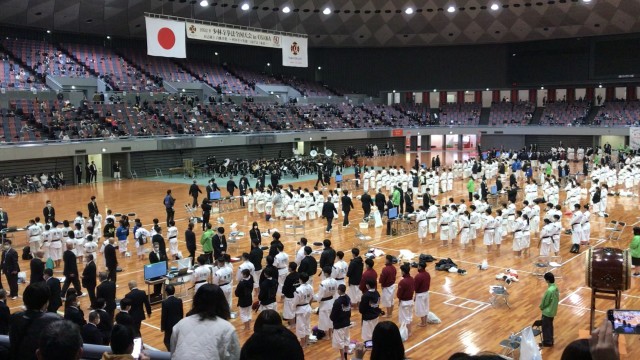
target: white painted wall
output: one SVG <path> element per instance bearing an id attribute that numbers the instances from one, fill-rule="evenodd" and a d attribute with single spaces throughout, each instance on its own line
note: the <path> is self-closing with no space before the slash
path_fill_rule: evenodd
<path id="1" fill-rule="evenodd" d="M 594 100 L 596 101 L 596 105 L 598 96 L 600 96 L 602 99 L 601 105 L 605 100 L 606 94 L 606 90 L 603 86 L 602 88 L 596 87 L 595 90 Z"/>
<path id="2" fill-rule="evenodd" d="M 447 103 L 456 103 L 457 101 L 457 96 L 456 92 L 447 92 Z"/>
<path id="3" fill-rule="evenodd" d="M 414 96 L 414 102 L 417 104 L 422 104 L 423 102 L 423 93 L 421 92 L 415 92 L 413 98 Z"/>
<path id="4" fill-rule="evenodd" d="M 440 104 L 439 103 L 439 93 L 437 92 L 431 92 L 429 96 L 429 103 L 430 108 L 435 109 L 439 108 Z"/>
<path id="5" fill-rule="evenodd" d="M 400 95 L 402 95 L 398 92 L 397 92 L 393 94 L 394 96 L 394 103 L 400 103 Z"/>
<path id="6" fill-rule="evenodd" d="M 482 91 L 482 107 L 491 107 L 492 97 L 492 91 Z"/>
<path id="7" fill-rule="evenodd" d="M 620 146 L 624 146 L 625 142 L 625 136 L 605 135 L 604 135 L 600 137 L 600 145 L 604 147 L 604 144 L 608 143 L 613 147 L 611 148 L 616 149 Z"/>
<path id="8" fill-rule="evenodd" d="M 580 99 L 582 96 L 583 100 L 586 96 L 586 88 L 577 88 L 575 91 L 576 96 L 575 97 L 576 100 Z"/>
<path id="9" fill-rule="evenodd" d="M 387 98 L 387 105 L 392 105 L 393 103 L 393 95 L 395 94 L 391 93 L 388 93 Z"/>
<path id="10" fill-rule="evenodd" d="M 626 99 L 626 87 L 616 87 L 615 90 L 615 98 L 624 99 Z"/>
<path id="11" fill-rule="evenodd" d="M 527 90 L 518 90 L 518 100 L 521 101 L 528 101 L 529 99 L 529 91 Z"/>
<path id="12" fill-rule="evenodd" d="M 464 102 L 467 103 L 473 103 L 475 99 L 475 92 L 473 91 L 467 91 L 469 92 L 465 92 L 464 97 Z"/>
<path id="13" fill-rule="evenodd" d="M 537 106 L 543 106 L 543 101 L 547 96 L 547 89 L 541 90 L 542 89 L 538 89 L 537 92 Z"/>
<path id="14" fill-rule="evenodd" d="M 566 100 L 566 96 L 567 90 L 565 89 L 557 89 L 556 92 L 556 101 L 562 101 L 564 97 Z"/>
<path id="15" fill-rule="evenodd" d="M 500 100 L 501 102 L 503 98 L 506 98 L 509 102 L 510 98 L 510 91 L 508 90 L 500 90 Z"/>

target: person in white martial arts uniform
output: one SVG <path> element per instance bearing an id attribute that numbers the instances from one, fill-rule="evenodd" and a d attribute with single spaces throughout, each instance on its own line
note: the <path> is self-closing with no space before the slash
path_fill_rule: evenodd
<path id="1" fill-rule="evenodd" d="M 483 242 L 487 248 L 487 252 L 491 251 L 495 236 L 496 230 L 496 221 L 491 214 L 492 212 L 490 208 L 485 210 L 483 230 L 484 230 L 483 238 Z"/>
<path id="2" fill-rule="evenodd" d="M 338 285 L 335 279 L 331 278 L 332 266 L 326 266 L 322 269 L 325 279 L 320 284 L 318 291 L 314 296 L 314 300 L 319 303 L 318 314 L 319 316 L 318 329 L 324 331 L 328 337 L 331 338 L 333 326 L 330 316 L 331 311 L 333 306 L 334 298 L 336 294 Z"/>
<path id="3" fill-rule="evenodd" d="M 420 205 L 416 214 L 416 221 L 418 225 L 418 238 L 421 244 L 423 243 L 423 242 L 426 238 L 428 230 L 428 225 L 427 214 L 425 211 L 425 207 Z"/>
<path id="4" fill-rule="evenodd" d="M 294 296 L 296 324 L 295 334 L 300 341 L 302 348 L 306 347 L 309 336 L 311 332 L 310 318 L 312 310 L 310 304 L 313 300 L 313 289 L 311 285 L 307 284 L 310 275 L 304 273 L 300 273 L 300 285 L 295 291 Z"/>
<path id="5" fill-rule="evenodd" d="M 336 251 L 336 261 L 333 265 L 331 275 L 331 277 L 335 279 L 338 285 L 345 284 L 345 278 L 347 274 L 348 269 L 348 265 L 344 259 L 344 251 Z"/>
<path id="6" fill-rule="evenodd" d="M 570 252 L 573 253 L 580 253 L 580 244 L 582 243 L 583 239 L 582 219 L 583 215 L 581 211 L 580 212 L 581 206 L 580 204 L 574 204 L 572 217 L 570 221 L 570 225 L 572 237 L 572 246 Z"/>

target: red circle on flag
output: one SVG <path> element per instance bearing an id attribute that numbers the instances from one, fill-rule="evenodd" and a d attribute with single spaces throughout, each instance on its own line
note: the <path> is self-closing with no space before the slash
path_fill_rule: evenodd
<path id="1" fill-rule="evenodd" d="M 163 49 L 169 50 L 175 45 L 176 39 L 175 35 L 171 29 L 164 27 L 158 31 L 158 37 L 157 35 L 158 42 Z"/>

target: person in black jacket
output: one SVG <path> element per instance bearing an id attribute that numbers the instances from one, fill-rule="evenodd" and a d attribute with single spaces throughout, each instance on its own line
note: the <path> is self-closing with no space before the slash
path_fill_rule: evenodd
<path id="1" fill-rule="evenodd" d="M 324 269 L 326 267 L 333 267 L 335 260 L 336 256 L 336 252 L 331 246 L 331 241 L 328 239 L 324 239 L 323 244 L 324 248 L 321 254 L 319 264 L 320 269 Z"/>
<path id="2" fill-rule="evenodd" d="M 251 241 L 251 250 L 249 254 L 249 261 L 253 264 L 254 268 L 254 288 L 256 291 L 256 296 L 258 291 L 259 279 L 261 278 L 262 268 L 263 251 L 257 242 Z"/>
<path id="3" fill-rule="evenodd" d="M 51 323 L 59 321 L 62 319 L 59 315 L 47 312 L 43 312 L 49 300 L 49 290 L 44 282 L 39 282 L 27 286 L 23 294 L 23 301 L 27 311 L 17 312 L 11 315 L 9 334 L 10 348 L 9 352 L 11 360 L 35 360 L 38 343 L 44 328 Z"/>
<path id="4" fill-rule="evenodd" d="M 333 345 L 339 347 L 340 355 L 340 359 L 345 359 L 348 353 L 350 342 L 349 328 L 351 321 L 351 300 L 346 294 L 346 287 L 343 283 L 338 286 L 338 296 L 334 301 L 330 315 L 330 319 L 333 324 L 333 337 L 332 341 Z"/>
<path id="5" fill-rule="evenodd" d="M 152 264 L 167 260 L 166 256 L 161 253 L 160 251 L 159 244 L 157 243 L 153 243 L 153 251 L 149 253 L 149 258 L 150 264 Z M 163 284 L 159 283 L 161 284 L 155 284 L 154 286 L 154 290 L 152 296 L 156 297 L 161 295 L 162 287 Z"/>
<path id="6" fill-rule="evenodd" d="M 212 208 L 211 203 L 211 202 L 208 198 L 204 198 L 201 205 L 203 219 L 202 220 L 202 230 L 206 232 L 206 224 L 210 222 L 210 216 Z"/>
<path id="7" fill-rule="evenodd" d="M 51 224 L 54 220 L 55 222 L 55 209 L 52 205 L 50 200 L 46 200 L 46 205 L 43 209 L 43 213 L 44 219 L 45 224 Z"/>
<path id="8" fill-rule="evenodd" d="M 44 274 L 45 264 L 42 260 L 44 256 L 44 252 L 41 250 L 37 250 L 34 257 L 30 262 L 30 283 L 40 282 L 44 280 L 43 276 Z"/>
<path id="9" fill-rule="evenodd" d="M 224 254 L 226 254 L 227 248 L 227 242 L 224 233 L 225 232 L 224 227 L 218 227 L 217 232 L 212 239 L 213 250 L 214 254 L 214 259 L 218 259 Z"/>
<path id="10" fill-rule="evenodd" d="M 367 222 L 370 215 L 371 210 L 371 206 L 375 204 L 374 203 L 371 197 L 368 193 L 368 191 L 365 191 L 361 197 L 360 199 L 362 204 L 362 207 L 364 214 L 363 220 Z"/>
<path id="11" fill-rule="evenodd" d="M 127 326 L 131 327 L 133 330 L 134 322 L 130 312 L 132 305 L 132 299 L 124 297 L 120 302 L 120 309 L 119 313 L 115 317 L 115 323 L 120 325 Z"/>
<path id="12" fill-rule="evenodd" d="M 18 274 L 20 271 L 18 260 L 18 254 L 16 250 L 11 247 L 12 241 L 6 238 L 3 243 L 2 257 L 0 264 L 0 268 L 5 275 L 7 281 L 9 285 L 10 291 L 9 295 L 13 300 L 17 299 L 18 295 Z M 0 288 L 2 288 L 2 284 L 0 280 Z"/>
<path id="13" fill-rule="evenodd" d="M 274 257 L 278 254 L 278 245 L 283 243 L 279 240 L 281 236 L 280 233 L 276 231 L 272 235 L 272 239 L 273 239 L 270 243 L 269 254 L 267 255 Z"/>
<path id="14" fill-rule="evenodd" d="M 234 195 L 235 189 L 239 188 L 238 187 L 233 179 L 233 178 L 231 175 L 227 183 L 226 187 L 229 194 L 232 198 Z"/>
<path id="15" fill-rule="evenodd" d="M 185 241 L 187 249 L 189 253 L 189 257 L 192 258 L 191 264 L 195 264 L 196 242 L 196 236 L 194 232 L 193 231 L 194 225 L 191 221 L 188 225 L 188 228 L 185 232 Z"/>
<path id="16" fill-rule="evenodd" d="M 97 286 L 96 293 L 97 299 L 103 299 L 105 303 L 105 311 L 109 314 L 111 319 L 113 319 L 116 307 L 116 286 L 115 282 L 111 281 L 108 276 L 106 272 L 99 272 L 99 279 L 101 283 Z"/>
<path id="17" fill-rule="evenodd" d="M 92 309 L 95 308 L 96 298 L 95 294 L 95 290 L 97 285 L 97 270 L 93 255 L 94 254 L 88 254 L 86 257 L 87 261 L 88 261 L 83 271 L 82 276 L 82 286 L 86 289 L 89 296 L 90 302 L 90 306 Z"/>
<path id="18" fill-rule="evenodd" d="M 362 317 L 362 325 L 361 336 L 363 341 L 371 340 L 372 336 L 373 330 L 381 313 L 381 309 L 379 308 L 380 296 L 376 289 L 376 282 L 372 279 L 368 279 L 366 282 L 367 291 L 363 293 L 359 307 L 359 311 Z"/>
<path id="19" fill-rule="evenodd" d="M 313 287 L 313 277 L 317 273 L 318 269 L 318 264 L 316 260 L 312 255 L 312 248 L 306 245 L 304 249 L 305 257 L 301 261 L 298 267 L 298 273 L 304 272 L 309 275 L 309 280 L 306 282 Z"/>
<path id="20" fill-rule="evenodd" d="M 111 333 L 113 326 L 113 316 L 108 313 L 105 309 L 106 305 L 105 300 L 101 298 L 96 298 L 96 308 L 95 312 L 99 315 L 100 321 L 97 326 L 101 333 L 103 341 L 102 345 L 108 346 L 110 341 Z"/>
<path id="21" fill-rule="evenodd" d="M 296 272 L 298 265 L 294 262 L 290 262 L 288 265 L 289 272 L 286 277 L 284 281 L 282 289 L 282 293 L 284 297 L 284 302 L 283 319 L 288 321 L 289 325 L 292 326 L 295 324 L 295 317 L 294 294 L 296 289 L 300 284 L 300 273 Z"/>
<path id="22" fill-rule="evenodd" d="M 257 241 L 258 245 L 261 245 L 261 232 L 259 228 L 259 226 L 257 222 L 253 222 L 252 227 L 250 231 L 250 240 L 253 242 L 255 240 Z"/>
<path id="23" fill-rule="evenodd" d="M 64 265 L 63 274 L 65 278 L 61 292 L 62 296 L 66 296 L 66 293 L 70 285 L 73 284 L 74 289 L 76 290 L 77 296 L 82 296 L 82 293 L 79 278 L 79 274 L 77 264 L 77 258 L 73 251 L 73 243 L 66 243 L 67 249 L 63 255 L 63 259 Z"/>
<path id="24" fill-rule="evenodd" d="M 386 198 L 384 194 L 382 193 L 382 189 L 379 189 L 378 192 L 375 197 L 375 204 L 379 211 L 381 218 L 384 214 L 385 206 L 386 202 Z"/>
<path id="25" fill-rule="evenodd" d="M 128 284 L 130 291 L 125 297 L 131 300 L 131 308 L 130 313 L 133 320 L 134 329 L 139 333 L 140 333 L 141 322 L 146 319 L 145 313 L 143 307 L 146 308 L 146 314 L 151 317 L 152 311 L 151 306 L 149 302 L 149 299 L 145 291 L 137 289 L 137 281 L 130 281 Z"/>
<path id="26" fill-rule="evenodd" d="M 248 269 L 244 269 L 241 271 L 242 279 L 238 283 L 235 290 L 235 295 L 238 299 L 237 305 L 240 310 L 240 318 L 243 324 L 246 331 L 250 330 L 251 318 L 251 309 L 253 302 L 253 297 L 252 297 L 254 286 L 254 281 L 251 275 L 251 271 Z"/>
<path id="27" fill-rule="evenodd" d="M 162 257 L 167 258 L 166 245 L 166 244 L 165 240 L 161 234 L 162 229 L 159 225 L 155 225 L 153 230 L 157 233 L 152 236 L 151 240 L 152 244 L 154 243 L 158 243 L 160 253 L 164 256 Z"/>
<path id="28" fill-rule="evenodd" d="M 190 187 L 189 191 L 189 195 L 193 198 L 192 208 L 196 208 L 198 205 L 198 197 L 201 192 L 202 194 L 202 192 L 197 184 L 197 180 L 193 180 L 193 182 Z"/>
<path id="29" fill-rule="evenodd" d="M 354 305 L 354 306 L 358 306 L 358 304 L 362 295 L 359 286 L 361 280 L 364 267 L 364 264 L 362 259 L 359 255 L 360 252 L 358 248 L 353 248 L 351 251 L 353 257 L 349 264 L 347 272 L 349 291 L 350 298 Z"/>
<path id="30" fill-rule="evenodd" d="M 77 296 L 74 294 L 70 294 L 65 301 L 65 306 L 64 319 L 72 322 L 76 324 L 81 328 L 86 324 L 84 317 L 84 312 L 80 308 L 79 302 Z"/>
<path id="31" fill-rule="evenodd" d="M 277 279 L 278 273 L 275 267 L 271 266 L 270 268 L 265 267 L 263 274 L 265 278 L 259 285 L 259 291 L 258 298 L 260 306 L 260 311 L 267 309 L 275 310 L 277 305 L 276 302 L 276 297 L 278 285 Z"/>
<path id="32" fill-rule="evenodd" d="M 87 204 L 88 208 L 89 216 L 93 224 L 95 223 L 94 219 L 95 215 L 99 213 L 99 209 L 97 204 L 96 202 L 96 198 L 95 196 L 91 196 L 91 201 Z M 90 177 L 90 173 L 88 170 L 87 173 Z M 90 183 L 90 179 L 85 182 Z"/>
<path id="33" fill-rule="evenodd" d="M 4 289 L 0 289 L 0 335 L 9 335 L 9 331 L 10 309 L 6 304 L 7 298 L 7 294 Z"/>
<path id="34" fill-rule="evenodd" d="M 343 195 L 341 201 L 342 211 L 344 212 L 343 227 L 345 227 L 349 225 L 349 213 L 354 207 L 353 203 L 351 199 L 348 195 L 348 190 L 343 190 Z"/>
<path id="35" fill-rule="evenodd" d="M 89 319 L 88 323 L 83 326 L 81 331 L 83 342 L 84 344 L 88 344 L 103 345 L 104 341 L 102 333 L 98 327 L 101 319 L 99 314 L 95 311 L 91 311 L 89 314 Z"/>
<path id="36" fill-rule="evenodd" d="M 173 327 L 184 317 L 182 300 L 174 296 L 175 292 L 174 285 L 167 285 L 165 290 L 167 295 L 166 299 L 162 301 L 161 316 L 161 329 L 164 333 L 164 344 L 168 351 L 171 351 L 170 346 L 170 341 Z"/>
<path id="37" fill-rule="evenodd" d="M 328 196 L 326 201 L 323 205 L 322 211 L 322 215 L 326 220 L 327 222 L 326 233 L 330 233 L 332 228 L 332 221 L 334 217 L 335 214 L 338 214 L 334 204 L 330 201 L 332 200 Z"/>
<path id="38" fill-rule="evenodd" d="M 481 183 L 481 196 L 482 200 L 486 201 L 488 196 L 488 187 L 486 181 L 486 179 L 483 175 Z"/>
<path id="39" fill-rule="evenodd" d="M 108 276 L 111 281 L 116 282 L 118 261 L 116 255 L 116 250 L 114 244 L 116 239 L 110 238 L 104 250 L 104 255 L 106 267 L 108 271 Z"/>
<path id="40" fill-rule="evenodd" d="M 58 309 L 62 306 L 61 295 L 61 285 L 59 279 L 53 277 L 53 269 L 44 269 L 44 281 L 49 290 L 49 301 L 47 309 L 47 312 L 56 313 Z"/>

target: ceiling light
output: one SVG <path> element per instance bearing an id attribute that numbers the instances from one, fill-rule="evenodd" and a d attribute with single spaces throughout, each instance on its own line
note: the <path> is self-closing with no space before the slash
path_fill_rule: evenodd
<path id="1" fill-rule="evenodd" d="M 202 0 L 201 2 L 200 0 L 200 5 L 201 7 L 205 7 L 209 5 L 208 1 L 206 0 Z"/>
<path id="2" fill-rule="evenodd" d="M 215 52 L 214 55 L 217 56 L 219 55 L 218 52 Z"/>
<path id="3" fill-rule="evenodd" d="M 319 65 L 317 69 L 319 70 L 322 70 L 322 67 L 320 66 Z"/>
<path id="4" fill-rule="evenodd" d="M 290 7 L 286 6 L 282 9 L 283 13 L 287 14 L 290 13 L 291 10 Z"/>
<path id="5" fill-rule="evenodd" d="M 49 34 L 52 32 L 49 30 L 46 31 L 48 35 Z"/>
<path id="6" fill-rule="evenodd" d="M 393 90 L 393 93 L 396 93 L 396 90 Z"/>
<path id="7" fill-rule="evenodd" d="M 410 7 L 406 9 L 405 12 L 408 15 L 410 15 L 414 13 L 414 12 L 413 8 Z"/>
<path id="8" fill-rule="evenodd" d="M 331 9 L 327 7 L 327 9 L 326 7 L 323 11 L 323 14 L 328 15 L 331 13 Z"/>
<path id="9" fill-rule="evenodd" d="M 271 66 L 271 64 L 269 63 L 267 63 L 267 66 Z"/>
<path id="10" fill-rule="evenodd" d="M 590 0 L 583 0 L 584 3 L 589 3 L 592 1 Z"/>
<path id="11" fill-rule="evenodd" d="M 490 91 L 490 89 L 488 88 L 486 88 L 486 91 Z"/>
<path id="12" fill-rule="evenodd" d="M 243 11 L 247 11 L 251 8 L 250 7 L 248 3 L 244 3 L 241 7 L 241 8 Z"/>
<path id="13" fill-rule="evenodd" d="M 433 89 L 433 92 L 436 92 L 437 90 L 438 89 Z"/>
<path id="14" fill-rule="evenodd" d="M 492 4 L 490 8 L 491 8 L 491 10 L 495 11 L 499 9 L 499 5 L 497 3 L 493 3 L 495 4 Z"/>
<path id="15" fill-rule="evenodd" d="M 108 40 L 112 38 L 109 36 L 106 37 Z"/>
<path id="16" fill-rule="evenodd" d="M 451 13 L 455 12 L 456 9 L 455 6 L 452 5 L 447 8 L 447 12 Z"/>
<path id="17" fill-rule="evenodd" d="M 599 84 L 599 88 L 602 88 L 603 87 L 602 84 Z"/>
<path id="18" fill-rule="evenodd" d="M 544 90 L 544 86 L 540 86 L 542 87 L 539 89 Z"/>

